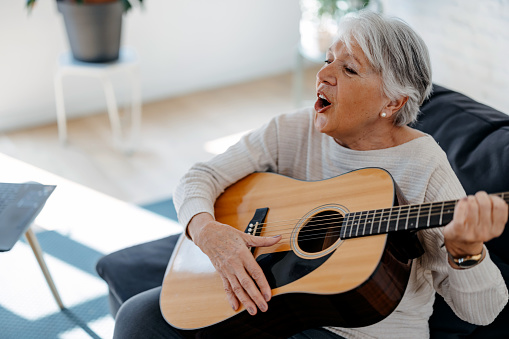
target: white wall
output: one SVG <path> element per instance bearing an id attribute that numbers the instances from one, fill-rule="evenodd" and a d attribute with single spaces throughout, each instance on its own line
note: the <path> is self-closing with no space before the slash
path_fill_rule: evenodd
<path id="1" fill-rule="evenodd" d="M 295 50 L 299 37 L 299 23 L 300 15 L 299 2 L 294 0 L 145 0 L 145 10 L 136 8 L 124 16 L 123 45 L 135 47 L 141 62 L 141 77 L 144 102 L 170 97 L 203 89 L 235 83 L 287 71 L 293 67 Z M 55 0 L 39 0 L 30 16 L 24 8 L 24 1 L 0 1 L 0 131 L 30 126 L 55 121 L 55 105 L 53 87 L 53 76 L 59 54 L 69 48 L 63 20 L 57 10 Z M 66 109 L 69 115 L 75 116 L 106 110 L 102 93 L 94 80 L 69 78 L 65 82 Z M 120 87 L 119 101 L 126 101 L 127 91 Z"/>
<path id="2" fill-rule="evenodd" d="M 397 16 L 409 23 L 423 38 L 426 42 L 430 51 L 432 62 L 434 82 L 461 92 L 475 99 L 509 114 L 509 0 L 383 0 L 385 13 Z"/>

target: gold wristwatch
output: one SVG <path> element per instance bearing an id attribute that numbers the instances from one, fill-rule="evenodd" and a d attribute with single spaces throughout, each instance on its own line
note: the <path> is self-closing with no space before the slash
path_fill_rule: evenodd
<path id="1" fill-rule="evenodd" d="M 449 252 L 448 255 L 450 260 L 458 267 L 463 269 L 470 268 L 480 263 L 484 257 L 484 246 L 480 254 L 475 255 L 471 255 L 459 258 L 454 258 Z"/>

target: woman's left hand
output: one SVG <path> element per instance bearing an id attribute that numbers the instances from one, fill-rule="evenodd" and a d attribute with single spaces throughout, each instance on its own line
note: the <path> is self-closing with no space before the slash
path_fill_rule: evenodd
<path id="1" fill-rule="evenodd" d="M 447 250 L 452 256 L 456 258 L 480 254 L 482 251 L 484 243 L 492 239 L 501 235 L 504 230 L 508 217 L 508 206 L 503 199 L 493 195 L 489 195 L 485 192 L 477 192 L 474 197 L 471 195 L 459 200 L 455 208 L 453 220 L 444 229 L 444 242 Z"/>

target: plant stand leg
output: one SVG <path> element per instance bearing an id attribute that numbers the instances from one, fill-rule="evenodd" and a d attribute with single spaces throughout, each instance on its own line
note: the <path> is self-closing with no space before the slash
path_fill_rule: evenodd
<path id="1" fill-rule="evenodd" d="M 141 126 L 141 89 L 139 75 L 137 67 L 130 72 L 130 77 L 132 89 L 131 108 L 131 138 L 129 147 L 128 152 L 132 152 L 134 150 L 139 139 L 139 135 Z"/>
<path id="2" fill-rule="evenodd" d="M 114 89 L 110 80 L 105 78 L 101 79 L 105 93 L 107 105 L 107 108 L 111 125 L 114 140 L 116 148 L 122 148 L 122 134 L 120 120 L 116 100 L 115 96 Z"/>
<path id="3" fill-rule="evenodd" d="M 64 98 L 63 87 L 63 75 L 59 70 L 55 75 L 54 79 L 55 95 L 57 118 L 58 130 L 60 142 L 65 145 L 67 141 L 67 133 L 66 118 Z"/>

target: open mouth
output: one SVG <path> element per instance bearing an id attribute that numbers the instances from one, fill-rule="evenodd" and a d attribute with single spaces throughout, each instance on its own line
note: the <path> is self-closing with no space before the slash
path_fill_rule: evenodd
<path id="1" fill-rule="evenodd" d="M 321 112 L 328 108 L 327 107 L 331 105 L 331 104 L 324 95 L 320 93 L 319 95 L 318 93 L 318 98 L 315 104 L 315 110 L 320 113 Z"/>

